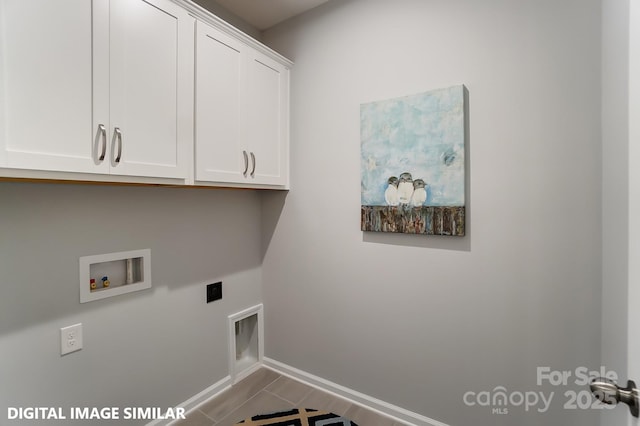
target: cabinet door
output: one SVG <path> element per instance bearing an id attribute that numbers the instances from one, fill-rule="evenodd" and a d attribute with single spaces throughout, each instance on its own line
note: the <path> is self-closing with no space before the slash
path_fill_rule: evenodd
<path id="1" fill-rule="evenodd" d="M 182 8 L 168 0 L 110 0 L 109 41 L 109 111 L 111 151 L 111 173 L 140 176 L 188 178 L 189 145 L 193 132 L 192 112 L 193 74 L 193 19 Z"/>
<path id="2" fill-rule="evenodd" d="M 91 29 L 92 3 L 86 0 L 0 0 L 0 167 L 59 171 L 92 172 L 108 171 L 108 164 L 97 160 L 96 151 L 100 151 L 104 142 L 92 128 L 92 62 Z"/>
<path id="3" fill-rule="evenodd" d="M 244 146 L 245 134 L 243 123 L 244 99 L 243 86 L 245 77 L 246 47 L 240 42 L 201 22 L 197 22 L 196 39 L 195 144 L 195 179 L 200 181 L 246 183 L 245 175 L 249 167 L 249 154 Z"/>
<path id="4" fill-rule="evenodd" d="M 283 185 L 288 185 L 288 129 L 289 71 L 279 63 L 256 51 L 251 51 L 248 63 L 248 78 L 247 82 L 248 92 L 248 147 L 254 158 L 250 171 L 252 181 L 258 184 Z"/>

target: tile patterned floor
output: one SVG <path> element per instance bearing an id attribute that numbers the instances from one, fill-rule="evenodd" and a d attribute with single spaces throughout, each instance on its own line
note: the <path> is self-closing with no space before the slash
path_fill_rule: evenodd
<path id="1" fill-rule="evenodd" d="M 348 417 L 360 426 L 405 426 L 403 424 L 351 403 L 265 368 L 261 368 L 226 391 L 189 412 L 185 420 L 174 423 L 175 426 L 231 426 L 240 421 L 253 415 L 283 410 L 295 407 L 325 410 Z"/>

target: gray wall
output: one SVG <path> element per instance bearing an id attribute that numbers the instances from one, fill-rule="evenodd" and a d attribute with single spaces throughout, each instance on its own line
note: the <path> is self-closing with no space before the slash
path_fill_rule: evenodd
<path id="1" fill-rule="evenodd" d="M 629 112 L 628 108 L 629 94 L 629 4 L 631 0 L 603 0 L 602 99 L 602 129 L 603 147 L 602 151 L 603 175 L 603 280 L 602 309 L 602 363 L 618 373 L 621 383 L 626 383 L 627 377 L 627 320 L 628 247 L 629 217 L 628 213 L 629 133 Z M 626 424 L 628 414 L 626 409 L 619 408 L 611 411 L 607 410 L 602 412 L 602 425 Z"/>
<path id="2" fill-rule="evenodd" d="M 227 376 L 227 316 L 261 302 L 260 200 L 256 193 L 248 191 L 40 184 L 0 182 L 0 418 L 6 419 L 6 406 L 87 407 L 119 406 L 168 407 L 182 402 Z M 79 305 L 78 260 L 81 256 L 122 251 L 151 248 L 153 289 Z M 82 321 L 84 328 L 84 350 L 60 357 L 59 328 Z M 205 304 L 205 283 L 223 280 L 223 300 Z"/>
<path id="3" fill-rule="evenodd" d="M 279 217 L 267 217 L 263 231 L 268 248 L 263 264 L 266 337 L 266 356 L 451 425 L 598 425 L 598 410 L 563 410 L 566 390 L 584 390 L 573 385 L 554 387 L 536 385 L 536 367 L 572 371 L 581 366 L 596 368 L 600 363 L 601 240 L 601 146 L 600 142 L 601 12 L 598 0 L 487 0 L 423 1 L 344 0 L 331 2 L 264 33 L 266 43 L 296 62 L 292 75 L 291 193 L 285 198 L 266 195 L 264 210 L 281 209 Z M 469 89 L 470 111 L 468 237 L 456 238 L 372 234 L 359 231 L 359 104 L 462 83 Z M 513 391 L 556 392 L 550 411 L 544 415 L 510 406 L 508 415 L 492 415 L 489 407 L 466 407 L 461 400 L 466 391 L 491 391 L 498 385 Z"/>

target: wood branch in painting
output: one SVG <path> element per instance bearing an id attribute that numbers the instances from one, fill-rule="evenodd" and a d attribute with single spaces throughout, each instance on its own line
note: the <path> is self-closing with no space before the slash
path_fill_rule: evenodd
<path id="1" fill-rule="evenodd" d="M 415 95 L 361 105 L 361 230 L 367 231 L 460 236 L 465 235 L 465 151 L 464 86 L 456 86 Z"/>
<path id="2" fill-rule="evenodd" d="M 424 206 L 406 209 L 388 206 L 362 206 L 361 213 L 362 231 L 368 231 L 387 232 L 432 235 L 464 236 L 465 206 L 452 207 Z"/>

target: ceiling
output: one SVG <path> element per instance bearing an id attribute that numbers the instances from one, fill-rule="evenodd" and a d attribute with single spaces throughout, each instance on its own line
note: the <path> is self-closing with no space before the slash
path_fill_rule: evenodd
<path id="1" fill-rule="evenodd" d="M 328 1 L 329 0 L 216 0 L 216 2 L 251 25 L 262 31 L 271 27 L 287 19 L 302 13 Z"/>

